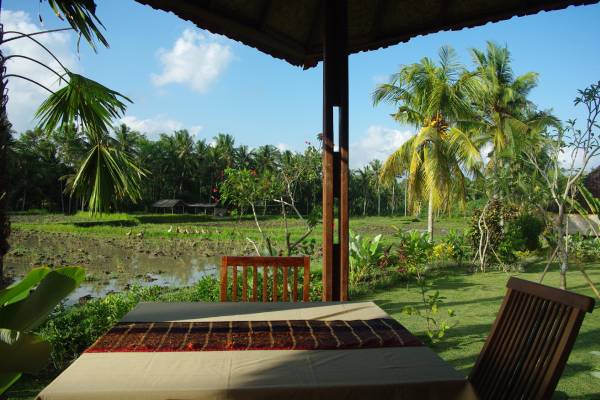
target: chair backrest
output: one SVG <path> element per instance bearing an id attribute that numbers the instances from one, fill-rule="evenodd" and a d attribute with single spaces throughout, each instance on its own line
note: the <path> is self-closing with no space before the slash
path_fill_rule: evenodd
<path id="1" fill-rule="evenodd" d="M 263 302 L 274 301 L 298 301 L 299 271 L 302 267 L 302 301 L 309 301 L 310 257 L 253 257 L 223 256 L 221 261 L 220 280 L 220 301 L 228 301 L 228 287 L 231 286 L 231 301 L 258 301 L 260 297 Z M 241 298 L 239 295 L 238 268 L 241 268 Z M 228 272 L 231 268 L 232 281 L 230 286 L 228 280 Z M 251 293 L 248 287 L 249 279 L 252 284 Z M 281 287 L 281 298 L 279 294 L 279 287 Z M 259 269 L 263 270 L 259 277 Z M 262 291 L 262 296 L 258 295 Z M 258 286 L 262 287 L 260 291 Z"/>
<path id="2" fill-rule="evenodd" d="M 589 297 L 512 277 L 507 282 L 507 292 L 497 317 L 469 378 L 481 399 L 550 399 L 556 387 L 576 338 L 586 312 L 593 312 L 594 300 Z"/>

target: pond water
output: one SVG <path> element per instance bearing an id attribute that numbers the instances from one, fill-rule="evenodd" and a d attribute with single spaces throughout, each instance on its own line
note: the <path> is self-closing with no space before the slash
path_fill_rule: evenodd
<path id="1" fill-rule="evenodd" d="M 119 292 L 134 284 L 145 286 L 157 285 L 174 287 L 191 286 L 205 275 L 216 275 L 219 257 L 208 257 L 200 251 L 185 247 L 172 251 L 161 250 L 161 246 L 151 242 L 134 245 L 113 239 L 94 239 L 66 238 L 62 236 L 41 234 L 31 234 L 23 237 L 17 237 L 13 244 L 13 249 L 5 260 L 6 274 L 19 280 L 34 267 L 42 265 L 58 266 L 67 265 L 79 265 L 86 269 L 87 279 L 67 299 L 68 304 L 74 303 L 84 296 L 100 297 L 112 292 Z"/>

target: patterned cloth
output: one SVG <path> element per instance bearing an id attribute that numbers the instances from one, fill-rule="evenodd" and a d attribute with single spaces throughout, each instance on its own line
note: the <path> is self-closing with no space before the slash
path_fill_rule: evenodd
<path id="1" fill-rule="evenodd" d="M 248 321 L 204 322 L 152 322 L 118 323 L 85 351 L 89 353 L 110 352 L 164 352 L 197 351 L 254 350 L 316 350 L 419 346 L 424 345 L 399 323 L 393 319 L 354 320 L 349 321 L 339 320 L 330 321 L 314 320 Z"/>

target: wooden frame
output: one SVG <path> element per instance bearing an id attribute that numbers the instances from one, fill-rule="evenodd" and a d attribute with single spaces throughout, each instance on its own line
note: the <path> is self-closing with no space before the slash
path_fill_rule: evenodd
<path id="1" fill-rule="evenodd" d="M 282 294 L 281 301 L 285 302 L 289 301 L 298 302 L 298 269 L 303 268 L 302 301 L 309 301 L 310 289 L 310 257 L 277 257 L 237 256 L 223 256 L 221 260 L 220 277 L 220 298 L 221 302 L 228 301 L 228 273 L 230 268 L 232 272 L 231 301 L 259 301 L 259 268 L 262 268 L 262 303 L 271 300 L 275 302 L 279 301 L 278 284 L 278 271 L 282 270 Z M 242 284 L 241 297 L 238 296 L 238 270 L 241 266 L 242 272 Z M 249 268 L 252 275 L 252 284 L 251 293 L 249 293 L 248 282 Z M 267 282 L 272 282 L 272 293 L 269 297 Z M 288 288 L 290 275 L 291 270 L 291 294 Z"/>
<path id="2" fill-rule="evenodd" d="M 566 364 L 586 312 L 592 312 L 594 305 L 594 299 L 574 293 L 511 277 L 507 284 L 507 292 L 495 322 L 471 373 L 469 379 L 476 389 L 481 399 L 550 399 Z"/>
<path id="3" fill-rule="evenodd" d="M 322 3 L 323 23 L 323 146 L 322 160 L 323 170 L 323 191 L 322 196 L 323 218 L 323 268 L 322 272 L 323 286 L 323 301 L 344 301 L 348 299 L 349 243 L 349 120 L 348 97 L 348 59 L 347 42 L 348 22 L 347 18 L 348 6 L 345 0 L 330 0 Z M 338 144 L 339 150 L 335 152 L 336 133 L 334 129 L 334 116 L 336 107 L 338 111 Z M 335 215 L 336 208 L 339 213 Z"/>

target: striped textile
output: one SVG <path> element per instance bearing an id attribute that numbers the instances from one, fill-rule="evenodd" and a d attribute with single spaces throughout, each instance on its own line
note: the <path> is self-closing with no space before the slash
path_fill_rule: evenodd
<path id="1" fill-rule="evenodd" d="M 423 344 L 399 323 L 393 319 L 345 320 L 328 321 L 314 320 L 247 321 L 201 322 L 150 322 L 118 323 L 85 351 L 89 353 L 110 352 L 160 352 L 250 350 L 318 350 L 418 346 Z"/>

